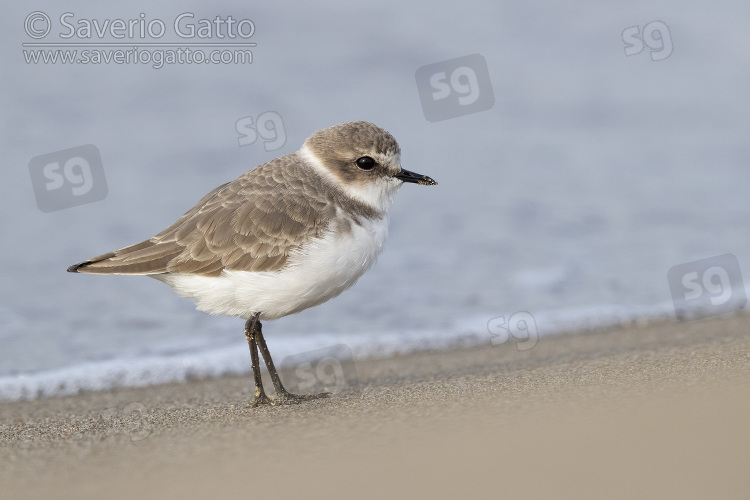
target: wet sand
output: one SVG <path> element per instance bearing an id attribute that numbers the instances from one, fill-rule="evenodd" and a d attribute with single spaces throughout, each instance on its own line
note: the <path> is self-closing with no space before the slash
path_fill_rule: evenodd
<path id="1" fill-rule="evenodd" d="M 316 498 L 750 498 L 750 314 L 684 322 L 668 322 L 541 338 L 532 350 L 520 351 L 512 344 L 458 349 L 356 362 L 359 388 L 295 406 L 248 408 L 253 386 L 250 375 L 0 404 L 0 499 L 72 498 L 257 498 L 261 496 Z"/>

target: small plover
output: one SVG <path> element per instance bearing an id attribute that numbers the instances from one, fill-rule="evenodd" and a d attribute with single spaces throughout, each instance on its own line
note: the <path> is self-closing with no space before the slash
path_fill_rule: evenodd
<path id="1" fill-rule="evenodd" d="M 389 209 L 396 191 L 404 183 L 435 185 L 433 178 L 401 169 L 399 144 L 388 132 L 368 122 L 359 121 L 342 124 L 318 131 L 306 140 L 299 151 L 272 160 L 211 191 L 171 226 L 146 241 L 95 257 L 69 267 L 67 271 L 79 273 L 145 275 L 169 284 L 180 296 L 196 301 L 198 311 L 246 318 L 244 332 L 250 348 L 255 387 L 254 405 L 287 403 L 327 396 L 328 394 L 296 395 L 284 390 L 262 334 L 261 320 L 273 320 L 325 302 L 352 286 L 372 265 L 382 250 L 387 234 Z M 276 398 L 267 397 L 262 385 L 258 349 L 263 357 L 276 391 Z"/>

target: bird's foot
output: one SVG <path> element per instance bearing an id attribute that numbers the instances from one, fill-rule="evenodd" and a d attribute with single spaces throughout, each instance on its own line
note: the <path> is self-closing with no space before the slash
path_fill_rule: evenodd
<path id="1" fill-rule="evenodd" d="M 327 398 L 331 396 L 331 393 L 324 393 L 305 395 L 301 395 L 290 393 L 285 391 L 275 397 L 270 404 L 274 405 L 283 405 L 298 404 L 304 401 L 323 398 Z"/>
<path id="2" fill-rule="evenodd" d="M 251 407 L 256 407 L 263 404 L 274 405 L 274 399 L 273 399 L 266 395 L 265 391 L 261 388 L 256 387 L 255 391 L 255 395 L 252 404 L 251 402 Z"/>
<path id="3" fill-rule="evenodd" d="M 330 397 L 332 393 L 324 393 L 305 395 L 301 395 L 290 393 L 286 391 L 274 397 L 269 397 L 263 389 L 256 388 L 255 396 L 250 406 L 254 408 L 266 404 L 272 406 L 289 405 L 298 404 L 304 401 Z"/>

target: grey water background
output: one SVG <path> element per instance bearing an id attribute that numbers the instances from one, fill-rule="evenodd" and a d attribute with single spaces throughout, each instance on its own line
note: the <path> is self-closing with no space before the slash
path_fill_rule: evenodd
<path id="1" fill-rule="evenodd" d="M 602 3 L 533 1 L 520 4 L 479 2 L 377 2 L 359 6 L 338 2 L 257 4 L 248 2 L 96 4 L 92 2 L 36 2 L 33 7 L 7 3 L 3 6 L 1 76 L 3 180 L 0 184 L 0 376 L 27 374 L 95 361 L 197 351 L 223 345 L 245 350 L 240 319 L 208 317 L 158 281 L 137 277 L 69 275 L 64 269 L 80 260 L 147 239 L 173 222 L 209 190 L 272 158 L 295 151 L 313 131 L 349 120 L 369 120 L 389 130 L 401 144 L 403 167 L 438 179 L 439 187 L 403 186 L 392 209 L 390 239 L 378 263 L 350 290 L 326 304 L 266 325 L 271 350 L 288 335 L 368 335 L 406 330 L 456 332 L 506 312 L 588 309 L 613 305 L 644 307 L 671 302 L 666 272 L 672 265 L 731 252 L 750 273 L 750 206 L 747 193 L 750 182 L 750 5 L 742 1 L 689 2 L 640 0 Z M 181 12 L 195 12 L 195 19 L 231 16 L 256 23 L 252 65 L 101 65 L 25 64 L 21 44 L 32 40 L 24 32 L 24 18 L 36 9 L 56 20 L 65 11 L 80 19 L 163 19 L 168 26 Z M 46 214 L 37 207 L 27 165 L 35 156 L 92 143 L 101 153 L 109 192 L 104 200 Z M 496 103 L 490 110 L 433 123 L 424 118 L 414 74 L 422 66 L 477 52 L 486 58 Z M 622 30 L 658 20 L 668 24 L 674 49 L 670 57 L 653 62 L 648 51 L 626 57 Z M 268 111 L 282 115 L 287 141 L 281 149 L 265 152 L 262 141 L 239 147 L 236 121 Z"/>

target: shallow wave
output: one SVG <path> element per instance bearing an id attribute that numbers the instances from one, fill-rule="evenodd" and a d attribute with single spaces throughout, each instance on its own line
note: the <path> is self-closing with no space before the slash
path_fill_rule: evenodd
<path id="1" fill-rule="evenodd" d="M 536 344 L 538 338 L 573 331 L 583 331 L 626 324 L 668 320 L 674 318 L 674 309 L 670 303 L 662 303 L 653 307 L 602 305 L 527 313 L 516 317 L 517 312 L 500 315 L 478 315 L 462 318 L 451 328 L 443 330 L 413 330 L 348 334 L 307 333 L 268 338 L 270 348 L 278 366 L 288 356 L 293 356 L 298 361 L 309 357 L 311 361 L 324 348 L 344 344 L 350 349 L 354 359 L 374 358 L 425 350 L 445 349 L 453 347 L 518 342 L 519 346 L 530 339 L 530 330 L 534 336 L 534 343 L 518 350 L 523 350 Z M 22 400 L 123 387 L 136 387 L 230 374 L 249 374 L 251 370 L 250 359 L 246 343 L 240 342 L 220 348 L 197 347 L 175 354 L 175 350 L 163 345 L 162 352 L 139 357 L 131 357 L 84 363 L 53 370 L 0 377 L 0 400 Z M 517 337 L 511 332 L 498 340 L 497 332 L 498 324 L 511 325 L 515 318 L 522 318 L 525 338 Z"/>

